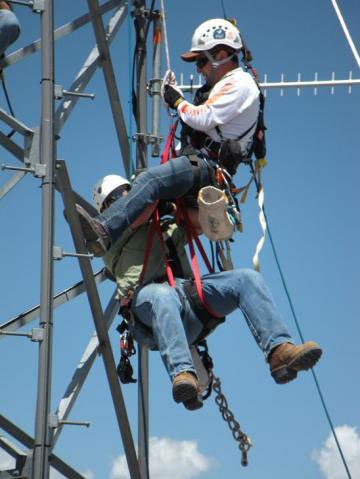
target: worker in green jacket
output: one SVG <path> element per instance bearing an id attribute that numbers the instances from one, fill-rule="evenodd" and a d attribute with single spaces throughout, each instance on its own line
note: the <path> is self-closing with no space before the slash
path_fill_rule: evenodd
<path id="1" fill-rule="evenodd" d="M 240 308 L 255 340 L 269 364 L 271 374 L 277 384 L 283 384 L 295 379 L 298 372 L 313 367 L 323 353 L 318 344 L 312 341 L 296 346 L 284 322 L 261 275 L 250 269 L 237 269 L 203 275 L 201 279 L 204 297 L 215 317 L 208 313 L 200 301 L 194 284 L 192 270 L 185 250 L 186 236 L 184 228 L 176 224 L 168 215 L 161 222 L 162 233 L 175 279 L 175 287 L 171 287 L 167 281 L 164 258 L 164 250 L 157 235 L 154 236 L 146 270 L 140 283 L 150 222 L 139 226 L 135 224 L 128 228 L 103 257 L 106 267 L 116 279 L 119 301 L 130 308 L 132 314 L 128 326 L 136 341 L 152 349 L 158 349 L 171 381 L 173 398 L 191 411 L 203 405 L 197 400 L 198 390 L 198 379 L 189 348 L 212 329 L 224 321 L 224 317 Z M 131 187 L 128 181 L 117 175 L 108 175 L 95 184 L 93 198 L 96 207 L 100 213 L 120 197 L 127 194 Z M 201 233 L 196 209 L 189 209 L 189 216 L 197 233 Z"/>

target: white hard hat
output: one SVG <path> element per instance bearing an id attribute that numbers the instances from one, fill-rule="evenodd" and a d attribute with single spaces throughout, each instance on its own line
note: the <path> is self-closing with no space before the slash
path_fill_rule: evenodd
<path id="1" fill-rule="evenodd" d="M 104 202 L 109 195 L 116 189 L 122 186 L 126 186 L 130 187 L 130 182 L 126 179 L 118 175 L 107 175 L 99 180 L 95 185 L 93 189 L 93 201 L 96 208 L 100 213 Z"/>
<path id="2" fill-rule="evenodd" d="M 227 20 L 223 19 L 211 19 L 199 25 L 194 32 L 192 39 L 191 50 L 181 55 L 181 58 L 185 61 L 189 62 L 196 61 L 197 57 L 204 51 L 208 51 L 218 45 L 225 45 L 230 47 L 237 51 L 241 49 L 243 45 L 241 40 L 240 33 L 237 27 Z"/>

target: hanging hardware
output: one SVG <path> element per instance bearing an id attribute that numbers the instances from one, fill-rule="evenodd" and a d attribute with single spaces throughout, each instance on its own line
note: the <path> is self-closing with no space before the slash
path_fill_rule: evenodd
<path id="1" fill-rule="evenodd" d="M 140 141 L 144 142 L 146 144 L 153 144 L 164 141 L 162 136 L 157 136 L 141 133 L 135 133 L 132 138 L 133 140 L 137 142 Z"/>
<path id="2" fill-rule="evenodd" d="M 248 459 L 247 455 L 249 450 L 253 445 L 250 438 L 243 432 L 241 430 L 239 424 L 234 417 L 233 413 L 229 410 L 227 401 L 221 389 L 221 382 L 220 378 L 214 376 L 213 389 L 216 393 L 215 401 L 218 406 L 224 420 L 227 422 L 235 440 L 239 443 L 239 448 L 241 452 L 242 456 L 241 462 L 242 466 L 248 466 Z"/>

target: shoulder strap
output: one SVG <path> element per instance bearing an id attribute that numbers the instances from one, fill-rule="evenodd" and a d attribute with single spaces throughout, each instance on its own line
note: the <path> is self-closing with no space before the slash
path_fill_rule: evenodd
<path id="1" fill-rule="evenodd" d="M 239 136 L 234 139 L 236 140 L 240 140 L 244 138 L 258 122 L 259 116 L 250 127 L 244 132 Z M 220 128 L 218 124 L 215 128 L 219 136 L 220 136 L 221 142 L 225 142 L 225 138 L 224 138 Z"/>

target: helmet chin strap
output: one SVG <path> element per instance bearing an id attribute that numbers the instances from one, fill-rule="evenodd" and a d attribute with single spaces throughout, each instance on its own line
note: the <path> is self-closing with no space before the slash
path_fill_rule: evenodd
<path id="1" fill-rule="evenodd" d="M 218 61 L 207 51 L 204 51 L 205 56 L 207 57 L 210 62 L 211 66 L 211 70 L 209 74 L 207 79 L 207 83 L 212 86 L 214 83 L 214 77 L 216 72 L 220 65 L 226 63 L 231 60 L 234 55 L 234 54 L 229 55 L 229 56 L 222 60 Z"/>

